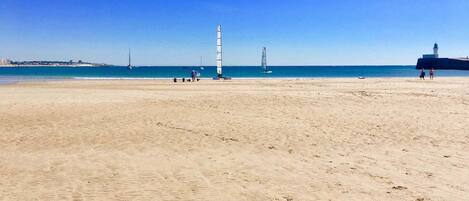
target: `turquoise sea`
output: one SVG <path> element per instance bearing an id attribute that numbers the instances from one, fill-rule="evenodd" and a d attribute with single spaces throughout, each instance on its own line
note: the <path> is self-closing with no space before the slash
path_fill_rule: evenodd
<path id="1" fill-rule="evenodd" d="M 198 67 L 186 66 L 181 67 L 167 66 L 135 67 L 131 70 L 125 67 L 113 66 L 107 67 L 4 67 L 0 68 L 0 82 L 11 82 L 16 80 L 31 79 L 104 79 L 117 78 L 142 79 L 146 78 L 151 79 L 174 78 L 190 77 L 191 70 L 195 70 L 200 73 L 202 78 L 210 78 L 216 75 L 216 67 L 212 66 L 202 68 Z M 273 72 L 270 74 L 263 74 L 259 66 L 231 66 L 223 67 L 223 74 L 228 77 L 237 78 L 332 78 L 379 77 L 417 77 L 418 73 L 414 66 L 407 66 L 272 66 L 268 68 Z M 469 76 L 469 71 L 447 70 L 436 71 L 436 76 Z"/>

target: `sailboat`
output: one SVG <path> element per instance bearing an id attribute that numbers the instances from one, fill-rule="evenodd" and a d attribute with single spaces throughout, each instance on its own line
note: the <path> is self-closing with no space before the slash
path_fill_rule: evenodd
<path id="1" fill-rule="evenodd" d="M 217 28 L 217 52 L 216 56 L 217 72 L 217 78 L 219 79 L 223 78 L 222 69 L 222 29 L 220 24 Z"/>
<path id="2" fill-rule="evenodd" d="M 204 67 L 202 65 L 202 57 L 200 57 L 200 62 L 199 66 L 198 66 L 200 70 L 204 70 Z"/>
<path id="3" fill-rule="evenodd" d="M 261 63 L 262 69 L 264 74 L 270 74 L 273 72 L 270 70 L 268 70 L 267 65 L 267 58 L 266 47 L 263 47 L 262 55 L 262 59 Z"/>
<path id="4" fill-rule="evenodd" d="M 128 60 L 128 64 L 127 68 L 130 70 L 134 68 L 133 67 L 131 64 L 131 52 L 129 48 Z"/>
<path id="5" fill-rule="evenodd" d="M 213 77 L 214 80 L 231 80 L 231 77 L 227 77 L 223 75 L 222 66 L 223 68 L 223 62 L 222 55 L 223 57 L 222 46 L 222 30 L 221 25 L 218 25 L 217 30 L 217 47 L 216 62 L 217 66 L 216 68 L 217 76 Z"/>

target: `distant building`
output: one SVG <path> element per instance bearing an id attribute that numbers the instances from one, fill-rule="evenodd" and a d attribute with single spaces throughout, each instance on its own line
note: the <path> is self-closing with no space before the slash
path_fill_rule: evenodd
<path id="1" fill-rule="evenodd" d="M 0 59 L 0 65 L 11 65 L 11 60 L 7 59 Z"/>
<path id="2" fill-rule="evenodd" d="M 424 58 L 439 58 L 439 54 L 438 52 L 439 48 L 437 43 L 435 43 L 433 49 L 433 54 L 425 54 L 421 57 Z"/>

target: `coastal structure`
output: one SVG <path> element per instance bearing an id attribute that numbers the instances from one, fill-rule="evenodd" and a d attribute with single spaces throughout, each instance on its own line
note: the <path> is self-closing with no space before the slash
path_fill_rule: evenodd
<path id="1" fill-rule="evenodd" d="M 422 58 L 439 58 L 438 50 L 439 48 L 437 43 L 435 43 L 433 49 L 433 54 L 426 54 L 422 55 Z"/>
<path id="2" fill-rule="evenodd" d="M 4 64 L 0 64 L 0 66 L 15 67 L 98 67 L 109 66 L 108 64 L 100 63 L 95 63 L 85 62 L 81 60 L 80 60 L 76 62 L 72 60 L 68 61 L 12 61 L 5 59 L 1 61 L 0 62 L 2 63 L 6 63 Z"/>
<path id="3" fill-rule="evenodd" d="M 439 53 L 439 47 L 437 43 L 435 43 L 433 49 L 433 54 L 426 54 L 422 55 L 422 58 L 419 58 L 417 62 L 416 68 L 419 69 L 432 69 L 430 68 L 437 69 L 460 70 L 469 70 L 469 59 L 468 57 L 458 58 L 440 58 Z"/>
<path id="4" fill-rule="evenodd" d="M 7 59 L 0 59 L 0 65 L 7 66 L 11 65 L 11 60 Z"/>
<path id="5" fill-rule="evenodd" d="M 222 70 L 222 64 L 223 66 L 222 59 L 222 32 L 221 25 L 218 25 L 217 30 L 217 53 L 216 57 L 217 69 L 217 78 L 221 78 L 223 77 Z"/>

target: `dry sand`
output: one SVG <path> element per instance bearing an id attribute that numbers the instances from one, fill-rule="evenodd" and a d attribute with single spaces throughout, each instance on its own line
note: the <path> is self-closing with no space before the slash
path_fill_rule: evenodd
<path id="1" fill-rule="evenodd" d="M 0 85 L 0 200 L 225 200 L 229 201 L 248 200 L 278 200 L 283 201 L 330 200 L 469 200 L 469 78 L 442 78 L 432 81 L 421 81 L 410 78 L 385 79 L 245 80 L 220 82 L 206 81 L 192 84 L 150 80 L 56 81 Z"/>

